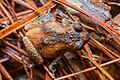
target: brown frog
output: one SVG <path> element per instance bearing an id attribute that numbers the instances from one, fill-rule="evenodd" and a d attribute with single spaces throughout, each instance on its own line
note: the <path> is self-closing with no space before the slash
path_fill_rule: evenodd
<path id="1" fill-rule="evenodd" d="M 81 8 L 90 14 L 94 16 L 100 20 L 105 22 L 106 21 L 111 19 L 110 8 L 111 7 L 101 2 L 97 2 L 99 3 L 95 2 L 98 3 L 96 5 L 91 2 L 96 1 L 94 0 L 65 0 L 76 6 L 79 8 Z M 82 19 L 84 23 L 85 22 L 90 23 L 91 21 L 91 19 L 88 20 L 88 17 L 81 13 L 77 12 L 78 11 L 71 9 L 73 8 L 66 7 L 68 11 L 69 11 L 73 14 L 79 14 L 81 21 Z M 94 20 L 93 23 L 95 22 Z"/>
<path id="2" fill-rule="evenodd" d="M 43 57 L 46 58 L 54 58 L 58 56 L 63 54 L 68 51 L 74 51 L 78 49 L 81 49 L 84 44 L 88 41 L 89 37 L 89 36 L 88 32 L 84 29 L 82 27 L 80 24 L 77 24 L 73 23 L 66 18 L 62 18 L 62 22 L 61 23 L 57 21 L 56 20 L 54 16 L 49 12 L 48 12 L 34 21 L 34 22 L 29 24 L 25 26 L 25 29 L 28 30 L 24 38 L 23 37 L 23 41 L 28 50 L 31 57 L 37 64 L 39 64 L 43 63 Z M 62 14 L 57 13 L 60 15 Z"/>
<path id="3" fill-rule="evenodd" d="M 112 17 L 110 13 L 110 6 L 107 5 L 103 3 L 98 1 L 99 0 L 65 0 L 76 6 L 79 8 L 81 8 L 85 11 L 97 18 L 102 21 L 105 22 L 111 19 Z M 108 37 L 105 35 L 109 35 L 109 33 L 105 30 L 94 20 L 81 13 L 78 12 L 68 7 L 66 7 L 68 11 L 69 11 L 73 14 L 75 14 L 79 17 L 81 22 L 89 26 L 94 28 L 96 31 L 96 32 L 101 34 L 102 35 Z M 97 3 L 95 4 L 91 3 L 93 2 Z M 97 1 L 99 2 L 96 2 Z"/>

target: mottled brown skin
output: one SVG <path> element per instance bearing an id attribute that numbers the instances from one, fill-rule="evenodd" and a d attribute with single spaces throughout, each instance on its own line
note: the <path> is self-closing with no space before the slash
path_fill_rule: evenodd
<path id="1" fill-rule="evenodd" d="M 41 23 L 39 27 L 30 28 L 28 32 L 26 34 L 24 39 L 23 37 L 23 40 L 25 44 L 29 51 L 34 52 L 32 53 L 31 53 L 35 60 L 36 59 L 41 59 L 41 57 L 39 58 L 37 57 L 41 55 L 43 57 L 48 58 L 54 58 L 60 55 L 65 53 L 67 51 L 73 51 L 81 48 L 85 43 L 88 39 L 88 35 L 89 36 L 86 30 L 84 30 L 84 29 L 80 31 L 80 30 L 75 31 L 74 27 L 77 26 L 77 28 L 81 28 L 82 27 L 78 24 L 70 24 L 62 25 L 62 24 L 55 21 L 53 17 L 53 20 L 51 20 L 41 26 Z M 39 60 L 36 60 L 36 62 L 41 64 L 42 62 L 43 61 L 39 62 Z M 29 47 L 30 45 L 28 44 L 32 44 L 33 45 L 30 49 Z M 32 47 L 35 47 L 35 49 L 33 48 Z M 63 22 L 64 24 L 66 23 L 64 22 Z M 30 42 L 32 43 L 27 43 Z M 38 55 L 39 53 L 40 55 Z M 32 50 L 33 49 L 35 50 Z"/>
<path id="2" fill-rule="evenodd" d="M 46 33 L 39 28 L 33 28 L 35 29 L 31 29 L 31 30 L 27 32 L 26 37 L 29 38 L 29 39 L 34 45 L 36 47 L 43 57 L 48 58 L 52 58 L 58 56 L 59 52 L 58 54 L 59 50 L 66 50 L 67 45 L 63 43 L 58 43 L 54 45 L 47 45 L 47 46 L 43 44 L 42 43 L 44 38 L 46 37 L 47 33 Z"/>
<path id="3" fill-rule="evenodd" d="M 102 21 L 105 22 L 111 19 L 112 17 L 110 13 L 110 7 L 103 3 L 97 3 L 95 6 L 94 3 L 92 3 L 88 0 L 79 0 L 80 4 L 81 4 L 80 7 L 84 10 L 92 15 Z M 77 13 L 77 15 L 80 19 L 80 21 L 91 27 L 95 28 L 96 31 L 100 33 L 100 34 L 105 36 L 108 35 L 109 35 L 109 33 L 103 29 L 99 24 L 98 26 L 98 23 L 85 15 L 80 13 Z M 90 0 L 93 2 L 96 2 L 96 0 Z"/>

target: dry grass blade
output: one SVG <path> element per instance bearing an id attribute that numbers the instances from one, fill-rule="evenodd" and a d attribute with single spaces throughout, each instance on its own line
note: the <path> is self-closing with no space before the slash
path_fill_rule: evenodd
<path id="1" fill-rule="evenodd" d="M 87 53 L 92 57 L 92 52 L 88 44 L 87 43 L 84 47 Z"/>
<path id="2" fill-rule="evenodd" d="M 93 68 L 88 68 L 84 70 L 77 72 L 73 74 L 71 74 L 64 76 L 54 79 L 55 80 L 59 80 L 67 78 L 73 76 L 83 73 L 96 69 L 98 67 L 91 67 Z M 113 60 L 99 65 L 102 66 L 100 67 L 106 66 L 110 64 L 114 63 L 118 61 L 120 61 L 120 58 Z"/>
<path id="3" fill-rule="evenodd" d="M 6 55 L 7 54 L 13 58 L 17 61 L 21 63 L 22 64 L 23 64 L 22 59 L 22 58 L 12 52 L 8 52 L 8 50 L 6 50 L 2 49 L 2 53 L 3 51 Z"/>
<path id="4" fill-rule="evenodd" d="M 3 17 L 5 17 L 5 14 L 3 12 L 1 8 L 0 11 L 0 15 Z"/>
<path id="5" fill-rule="evenodd" d="M 21 28 L 28 23 L 36 19 L 38 16 L 35 15 L 35 12 L 32 13 L 18 21 L 11 25 L 5 28 L 0 31 L 0 39 L 1 39 L 12 33 L 12 32 Z M 45 12 L 46 11 L 51 7 L 51 8 L 57 5 L 52 2 L 48 2 L 47 4 L 39 9 L 41 12 Z"/>
<path id="6" fill-rule="evenodd" d="M 11 58 L 8 57 L 4 57 L 6 58 L 0 59 L 0 63 L 2 63 L 7 61 Z"/>
<path id="7" fill-rule="evenodd" d="M 4 40 L 3 41 L 4 43 L 8 45 L 22 53 L 23 55 L 28 56 L 28 53 L 21 49 L 20 49 L 12 44 Z"/>
<path id="8" fill-rule="evenodd" d="M 41 5 L 45 5 L 45 1 L 43 0 L 38 0 L 43 4 Z"/>
<path id="9" fill-rule="evenodd" d="M 113 5 L 115 5 L 120 6 L 120 3 L 114 2 L 108 2 L 108 4 Z"/>
<path id="10" fill-rule="evenodd" d="M 101 50 L 112 59 L 113 59 L 113 60 L 117 58 L 115 57 L 120 58 L 119 54 L 118 56 L 117 53 L 115 53 L 110 50 L 104 46 L 100 43 L 90 36 L 90 38 L 94 43 L 96 46 L 97 47 Z M 119 65 L 120 61 L 119 62 L 118 60 L 117 65 L 120 66 L 120 63 Z"/>
<path id="11" fill-rule="evenodd" d="M 104 73 L 110 80 L 115 80 L 112 76 L 101 67 L 97 62 L 92 59 L 92 57 L 91 57 L 83 50 L 81 50 L 82 53 L 87 57 L 88 57 L 89 60 L 99 69 L 100 69 L 100 71 Z"/>
<path id="12" fill-rule="evenodd" d="M 1 2 L 0 1 L 0 6 L 3 11 L 7 16 L 11 22 L 11 23 L 15 23 L 14 22 L 9 13 L 5 8 Z"/>
<path id="13" fill-rule="evenodd" d="M 8 80 L 14 80 L 9 73 L 1 63 L 0 64 L 0 69 L 1 71 L 5 76 Z"/>
<path id="14" fill-rule="evenodd" d="M 15 0 L 13 1 L 19 4 L 28 8 L 33 10 L 35 9 L 28 4 L 21 0 Z"/>
<path id="15" fill-rule="evenodd" d="M 102 78 L 105 78 L 101 75 L 103 74 L 99 74 L 101 73 L 97 70 L 93 70 L 93 72 L 92 70 L 93 76 L 97 76 L 100 80 L 106 80 Z M 87 43 L 84 47 L 89 56 L 92 57 L 93 54 L 88 44 Z M 92 65 L 91 64 L 91 66 L 92 66 Z"/>
<path id="16" fill-rule="evenodd" d="M 0 80 L 2 80 L 2 76 L 0 72 Z"/>
<path id="17" fill-rule="evenodd" d="M 52 79 L 54 79 L 55 78 L 46 66 L 46 65 L 43 64 L 43 66 L 47 73 L 49 74 Z"/>
<path id="18" fill-rule="evenodd" d="M 119 58 L 120 56 L 116 54 L 118 54 L 119 53 L 115 53 L 106 47 L 104 46 L 92 37 L 90 35 L 90 38 L 95 44 L 99 46 L 100 49 L 101 47 L 101 50 L 106 51 L 104 52 L 110 54 L 114 55 L 114 56 Z"/>
<path id="19" fill-rule="evenodd" d="M 82 58 L 82 53 L 81 55 L 80 51 L 77 51 L 77 53 L 80 57 L 82 64 L 85 69 L 87 68 L 87 66 L 83 57 Z M 91 78 L 90 73 L 88 71 L 86 74 L 86 77 Z"/>
<path id="20" fill-rule="evenodd" d="M 83 4 L 82 2 L 84 8 L 79 8 L 74 5 L 73 5 L 65 0 L 1 0 L 0 3 L 0 49 L 1 53 L 0 58 L 0 80 L 4 79 L 15 80 L 22 79 L 34 80 L 38 79 L 43 80 L 67 80 L 75 80 L 88 79 L 97 80 L 95 79 L 104 80 L 108 80 L 106 79 L 115 80 L 119 80 L 117 76 L 116 78 L 116 73 L 118 76 L 118 70 L 120 66 L 120 54 L 119 56 L 120 51 L 119 49 L 120 43 L 119 45 L 120 40 L 119 23 L 115 22 L 114 18 L 110 21 L 108 21 L 109 26 L 104 22 L 96 18 L 94 14 L 93 15 L 88 11 L 86 9 L 91 9 L 96 15 L 97 9 L 95 13 L 94 9 L 90 8 L 91 6 L 95 5 L 95 9 L 96 8 L 100 9 L 97 11 L 101 11 L 103 7 L 104 8 L 108 7 L 108 5 L 103 3 L 103 5 L 97 5 L 100 3 L 95 3 L 94 0 L 90 0 L 94 2 L 92 3 L 91 1 L 91 5 Z M 85 38 L 86 37 L 81 37 L 82 34 L 84 36 L 84 30 L 90 34 L 90 37 L 88 43 L 86 43 L 79 49 L 83 49 L 81 51 L 75 50 L 77 49 L 72 50 L 72 49 L 67 52 L 66 51 L 64 56 L 62 53 L 60 60 L 56 63 L 53 63 L 54 60 L 56 60 L 56 57 L 52 58 L 47 58 L 42 55 L 44 61 L 42 64 L 38 65 L 35 63 L 36 59 L 32 61 L 32 56 L 28 55 L 29 52 L 26 47 L 25 48 L 26 43 L 23 43 L 23 38 L 28 36 L 30 30 L 26 30 L 26 24 L 31 24 L 29 25 L 34 26 L 35 25 L 31 25 L 32 22 L 39 24 L 35 21 L 38 21 L 43 22 L 43 27 L 47 25 L 41 20 L 43 19 L 47 22 L 46 17 L 42 18 L 42 15 L 47 15 L 47 12 L 51 7 L 51 9 L 50 13 L 54 16 L 52 18 L 47 19 L 50 20 L 54 17 L 56 21 L 58 24 L 66 26 L 66 23 L 71 25 L 75 27 L 73 30 L 78 33 L 79 31 L 75 30 L 76 26 L 74 25 L 78 24 L 83 28 L 84 28 L 81 33 L 80 31 L 80 36 L 79 37 L 84 41 L 80 41 L 80 42 L 84 42 Z M 102 14 L 104 18 L 109 17 L 105 15 L 111 15 L 115 17 L 116 17 L 117 12 L 113 13 L 116 9 L 115 10 L 111 8 L 111 12 L 108 11 L 109 14 L 104 14 L 104 11 Z M 71 14 L 68 9 L 64 6 L 63 5 L 65 5 L 77 11 L 80 14 Z M 68 35 L 70 35 L 70 38 L 73 39 L 71 35 L 76 38 L 77 35 L 73 33 L 69 32 Z M 107 0 L 108 1 L 107 3 L 113 6 L 116 5 L 119 7 L 119 3 L 111 3 Z M 36 40 L 44 34 L 40 35 L 37 33 L 38 38 L 34 36 L 34 40 Z M 75 39 L 74 43 L 71 44 L 75 44 L 74 46 L 80 45 L 77 43 L 77 39 Z M 40 47 L 38 45 L 32 44 L 35 45 L 36 49 L 39 51 Z M 89 25 L 89 20 L 87 18 L 91 19 L 90 20 L 90 22 L 94 24 Z M 52 64 L 58 64 L 52 66 L 52 70 L 50 67 L 52 62 Z M 39 41 L 35 41 L 40 44 L 44 44 L 43 43 L 39 43 L 41 40 Z M 66 19 L 70 20 L 70 23 L 68 23 Z M 65 41 L 70 40 L 65 37 Z M 61 53 L 63 52 L 64 48 L 62 47 Z M 51 44 L 46 45 L 50 47 Z M 87 17 L 85 20 L 84 17 L 85 16 Z M 56 72 L 54 72 L 54 69 L 56 69 Z M 89 27 L 92 25 L 94 27 Z M 45 46 L 42 46 L 42 50 L 43 48 Z M 86 7 L 86 5 L 89 7 L 89 8 Z M 102 18 L 101 14 L 97 14 L 100 15 Z M 68 31 L 72 31 L 70 30 L 68 29 Z M 45 40 L 47 40 L 45 36 Z M 41 53 L 41 49 L 39 53 Z M 38 27 L 41 26 L 40 24 Z M 112 71 L 113 69 L 113 72 L 109 72 Z M 37 32 L 36 29 L 35 32 Z M 34 35 L 34 33 L 31 34 Z M 56 52 L 60 50 L 55 51 Z M 84 20 L 82 21 L 83 18 Z M 64 33 L 67 34 L 66 32 Z M 54 43 L 55 44 L 58 42 Z"/>
<path id="21" fill-rule="evenodd" d="M 28 0 L 24 0 L 35 9 L 36 14 L 40 16 L 41 15 L 44 13 L 40 11 L 38 7 L 37 9 L 37 6 L 33 4 L 33 3 Z"/>
<path id="22" fill-rule="evenodd" d="M 49 76 L 47 72 L 45 75 L 45 79 L 43 80 L 52 80 Z"/>

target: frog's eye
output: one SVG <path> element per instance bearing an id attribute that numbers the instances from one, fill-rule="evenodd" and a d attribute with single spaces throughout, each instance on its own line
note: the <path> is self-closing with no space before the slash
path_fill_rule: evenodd
<path id="1" fill-rule="evenodd" d="M 77 32 L 81 32 L 83 29 L 81 25 L 80 24 L 76 24 L 74 27 L 74 30 Z"/>

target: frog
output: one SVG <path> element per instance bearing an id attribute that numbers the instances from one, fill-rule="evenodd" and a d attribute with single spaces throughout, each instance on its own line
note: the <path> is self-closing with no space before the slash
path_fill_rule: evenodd
<path id="1" fill-rule="evenodd" d="M 97 1 L 99 2 L 94 2 L 97 4 L 92 3 L 96 0 L 67 0 L 65 1 L 69 2 L 79 8 L 81 8 L 87 12 L 94 16 L 100 20 L 104 22 L 110 20 L 112 17 L 110 13 L 111 7 L 104 3 Z M 88 18 L 86 16 L 73 9 L 69 7 L 65 6 L 68 11 L 69 11 L 73 14 L 79 14 L 79 16 L 82 16 L 80 18 L 84 17 L 83 18 L 83 22 L 85 20 L 86 23 L 86 18 Z M 89 23 L 91 19 L 87 21 L 87 23 Z"/>
<path id="2" fill-rule="evenodd" d="M 31 58 L 35 63 L 40 64 L 44 63 L 44 58 L 54 58 L 58 57 L 62 55 L 64 55 L 65 52 L 70 51 L 74 51 L 79 50 L 88 42 L 89 38 L 89 33 L 84 29 L 80 23 L 75 23 L 69 19 L 67 17 L 63 17 L 63 14 L 65 13 L 61 12 L 62 13 L 57 12 L 54 14 L 51 13 L 49 9 L 48 12 L 45 13 L 37 19 L 31 23 L 27 24 L 24 28 L 27 32 L 23 38 L 23 41 L 29 54 Z M 58 22 L 55 17 L 56 14 L 62 17 L 62 18 L 61 22 Z M 65 16 L 66 14 L 64 15 Z"/>
<path id="3" fill-rule="evenodd" d="M 105 23 L 110 20 L 112 19 L 112 15 L 110 13 L 111 7 L 106 4 L 102 2 L 100 2 L 97 0 L 67 0 L 65 1 L 69 2 L 77 7 L 82 9 L 87 12 L 93 16 L 97 18 L 103 22 L 105 22 Z M 65 6 L 68 11 L 72 13 L 71 14 L 77 15 L 80 19 L 81 22 L 88 26 L 93 27 L 96 31 L 96 32 L 105 37 L 108 37 L 109 38 L 108 34 L 109 36 L 109 33 L 105 30 L 103 29 L 105 28 L 103 28 L 94 20 L 79 12 L 67 6 Z"/>

